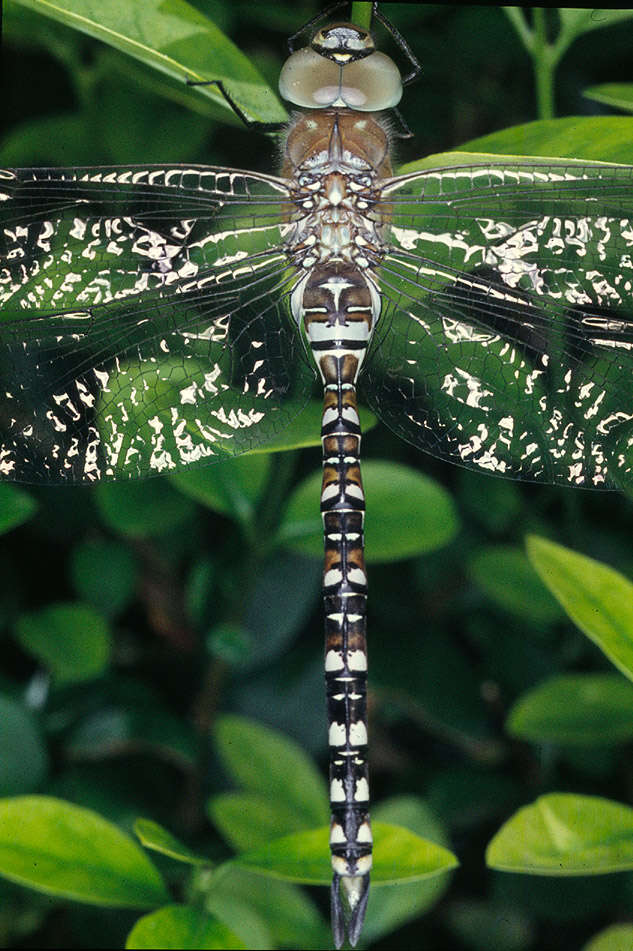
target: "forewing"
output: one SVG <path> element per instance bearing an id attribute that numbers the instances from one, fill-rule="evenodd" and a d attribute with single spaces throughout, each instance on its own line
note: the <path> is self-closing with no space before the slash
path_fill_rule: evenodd
<path id="1" fill-rule="evenodd" d="M 283 180 L 223 169 L 159 166 L 143 168 L 5 170 L 0 177 L 0 476 L 34 482 L 86 482 L 175 471 L 243 452 L 275 436 L 304 405 L 314 380 L 289 317 L 288 298 L 292 282 L 282 244 L 293 223 Z"/>
<path id="2" fill-rule="evenodd" d="M 379 271 L 383 308 L 364 375 L 364 393 L 373 410 L 398 434 L 425 451 L 463 465 L 514 478 L 600 487 L 631 485 L 633 421 L 633 167 L 553 163 L 548 165 L 478 165 L 418 173 L 386 183 L 379 207 L 389 251 Z"/>

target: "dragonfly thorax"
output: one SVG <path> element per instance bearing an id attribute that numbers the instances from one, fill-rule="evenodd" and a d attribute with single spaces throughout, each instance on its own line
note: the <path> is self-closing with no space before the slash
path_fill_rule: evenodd
<path id="1" fill-rule="evenodd" d="M 306 269 L 327 261 L 342 262 L 363 269 L 375 267 L 383 256 L 384 244 L 381 235 L 381 219 L 375 210 L 378 180 L 391 172 L 388 151 L 388 135 L 378 121 L 366 115 L 329 110 L 315 115 L 299 117 L 291 126 L 287 138 L 282 173 L 294 182 L 293 199 L 297 209 L 296 225 L 286 248 L 294 265 Z"/>

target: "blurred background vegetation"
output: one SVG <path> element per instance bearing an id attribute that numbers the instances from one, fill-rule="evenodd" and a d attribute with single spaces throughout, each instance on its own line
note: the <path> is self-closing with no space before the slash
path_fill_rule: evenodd
<path id="1" fill-rule="evenodd" d="M 27 489 L 37 508 L 23 524 L 4 536 L 0 554 L 0 701 L 15 720 L 18 749 L 0 759 L 0 794 L 40 791 L 86 805 L 129 828 L 139 813 L 161 821 L 185 840 L 219 858 L 227 851 L 203 815 L 204 799 L 228 786 L 208 738 L 215 714 L 230 711 L 254 718 L 295 738 L 326 770 L 319 560 L 278 551 L 264 561 L 231 504 L 201 504 L 164 479 L 139 484 L 85 489 Z M 372 796 L 422 795 L 462 864 L 449 890 L 421 923 L 405 926 L 374 947 L 488 951 L 574 951 L 609 921 L 633 916 L 633 877 L 626 874 L 564 880 L 529 878 L 482 871 L 484 847 L 503 820 L 522 804 L 549 790 L 576 791 L 631 801 L 633 776 L 629 745 L 527 745 L 504 732 L 504 718 L 520 694 L 559 671 L 607 671 L 608 662 L 567 619 L 539 582 L 523 554 L 524 535 L 533 530 L 633 575 L 631 503 L 624 495 L 518 484 L 471 473 L 421 455 L 378 425 L 363 439 L 364 458 L 400 462 L 434 478 L 452 495 L 460 527 L 450 544 L 415 558 L 371 566 L 369 616 Z M 214 122 L 185 90 L 165 92 L 162 79 L 114 50 L 10 3 L 5 3 L 0 160 L 5 166 L 193 161 L 269 171 L 278 162 L 274 141 L 234 124 Z M 420 82 L 407 90 L 401 109 L 416 138 L 397 145 L 400 162 L 455 148 L 467 140 L 536 118 L 530 61 L 505 15 L 496 7 L 384 3 L 423 66 Z M 0 943 L 21 947 L 121 947 L 135 916 L 56 901 L 2 882 L 0 886 Z M 303 0 L 256 2 L 191 0 L 243 49 L 273 86 L 286 50 L 285 39 L 318 10 L 320 4 Z M 587 85 L 631 79 L 632 22 L 585 35 L 574 44 L 561 65 L 556 84 L 557 115 L 592 115 L 607 112 L 581 95 Z M 320 468 L 320 450 L 312 447 L 274 465 L 290 487 Z M 69 645 L 67 658 L 48 658 L 38 638 L 60 624 Z M 73 608 L 71 620 L 50 607 L 62 603 Z M 370 500 L 368 521 L 383 517 Z M 244 608 L 233 625 L 228 605 Z"/>

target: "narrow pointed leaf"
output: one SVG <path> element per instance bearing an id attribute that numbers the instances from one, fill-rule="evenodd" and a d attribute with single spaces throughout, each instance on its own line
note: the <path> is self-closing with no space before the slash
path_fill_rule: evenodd
<path id="1" fill-rule="evenodd" d="M 373 885 L 417 880 L 443 873 L 458 866 L 457 858 L 447 849 L 423 839 L 403 827 L 378 822 L 373 824 L 374 848 L 374 861 L 371 877 Z M 329 885 L 332 873 L 328 852 L 328 828 L 324 827 L 284 837 L 268 844 L 265 848 L 241 855 L 235 862 L 263 874 L 306 884 Z"/>
<path id="2" fill-rule="evenodd" d="M 178 861 L 193 865 L 211 865 L 210 860 L 188 848 L 167 830 L 159 824 L 151 820 L 139 817 L 134 824 L 134 831 L 142 844 L 146 848 L 158 852 Z"/>
<path id="3" fill-rule="evenodd" d="M 509 872 L 558 876 L 603 874 L 633 869 L 633 808 L 598 797 L 556 793 L 539 797 L 535 803 L 521 809 L 505 823 L 489 844 L 485 858 L 489 867 Z"/>
<path id="4" fill-rule="evenodd" d="M 219 80 L 226 85 L 230 94 L 247 112 L 250 119 L 266 122 L 283 122 L 287 116 L 276 96 L 258 72 L 250 59 L 235 46 L 215 25 L 210 19 L 185 0 L 144 0 L 139 4 L 93 0 L 17 0 L 20 4 L 83 32 L 129 55 L 178 82 L 186 90 L 186 80 L 202 81 Z M 199 86 L 192 95 L 207 97 L 217 106 L 219 115 L 234 125 L 240 121 L 216 86 Z"/>
<path id="5" fill-rule="evenodd" d="M 128 907 L 150 907 L 164 903 L 168 896 L 161 876 L 141 848 L 117 827 L 92 811 L 58 799 L 42 796 L 24 796 L 0 801 L 0 873 L 10 880 L 46 893 L 97 905 Z"/>
<path id="6" fill-rule="evenodd" d="M 633 679 L 633 584 L 621 574 L 606 565 L 538 536 L 529 536 L 526 546 L 529 559 L 543 581 L 560 603 L 568 615 L 579 627 L 628 678 Z"/>
<path id="7" fill-rule="evenodd" d="M 633 83 L 606 83 L 587 88 L 583 92 L 584 96 L 592 100 L 612 107 L 630 112 L 633 112 Z"/>
<path id="8" fill-rule="evenodd" d="M 411 919 L 418 917 L 436 904 L 449 886 L 451 875 L 447 872 L 418 880 L 401 882 L 381 888 L 379 900 L 369 903 L 363 934 L 366 940 L 372 942 L 396 929 Z M 422 838 L 445 847 L 447 838 L 438 820 L 423 800 L 413 796 L 399 796 L 382 802 L 372 808 L 372 826 L 382 822 L 403 826 Z"/>

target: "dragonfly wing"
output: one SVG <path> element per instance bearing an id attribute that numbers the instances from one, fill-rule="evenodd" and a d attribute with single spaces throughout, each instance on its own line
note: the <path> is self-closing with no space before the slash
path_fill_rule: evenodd
<path id="1" fill-rule="evenodd" d="M 386 185 L 381 210 L 388 223 L 390 250 L 380 268 L 383 309 L 364 375 L 366 399 L 380 418 L 403 438 L 440 458 L 512 478 L 599 487 L 632 484 L 633 455 L 633 167 L 553 163 L 548 165 L 469 166 L 405 176 Z"/>
<path id="2" fill-rule="evenodd" d="M 157 167 L 144 168 L 21 170 L 0 172 L 0 381 L 4 397 L 0 409 L 0 472 L 4 478 L 36 482 L 86 482 L 175 471 L 243 452 L 272 438 L 300 411 L 310 394 L 313 378 L 289 315 L 288 298 L 293 281 L 283 250 L 283 239 L 292 226 L 283 180 L 213 168 Z"/>

